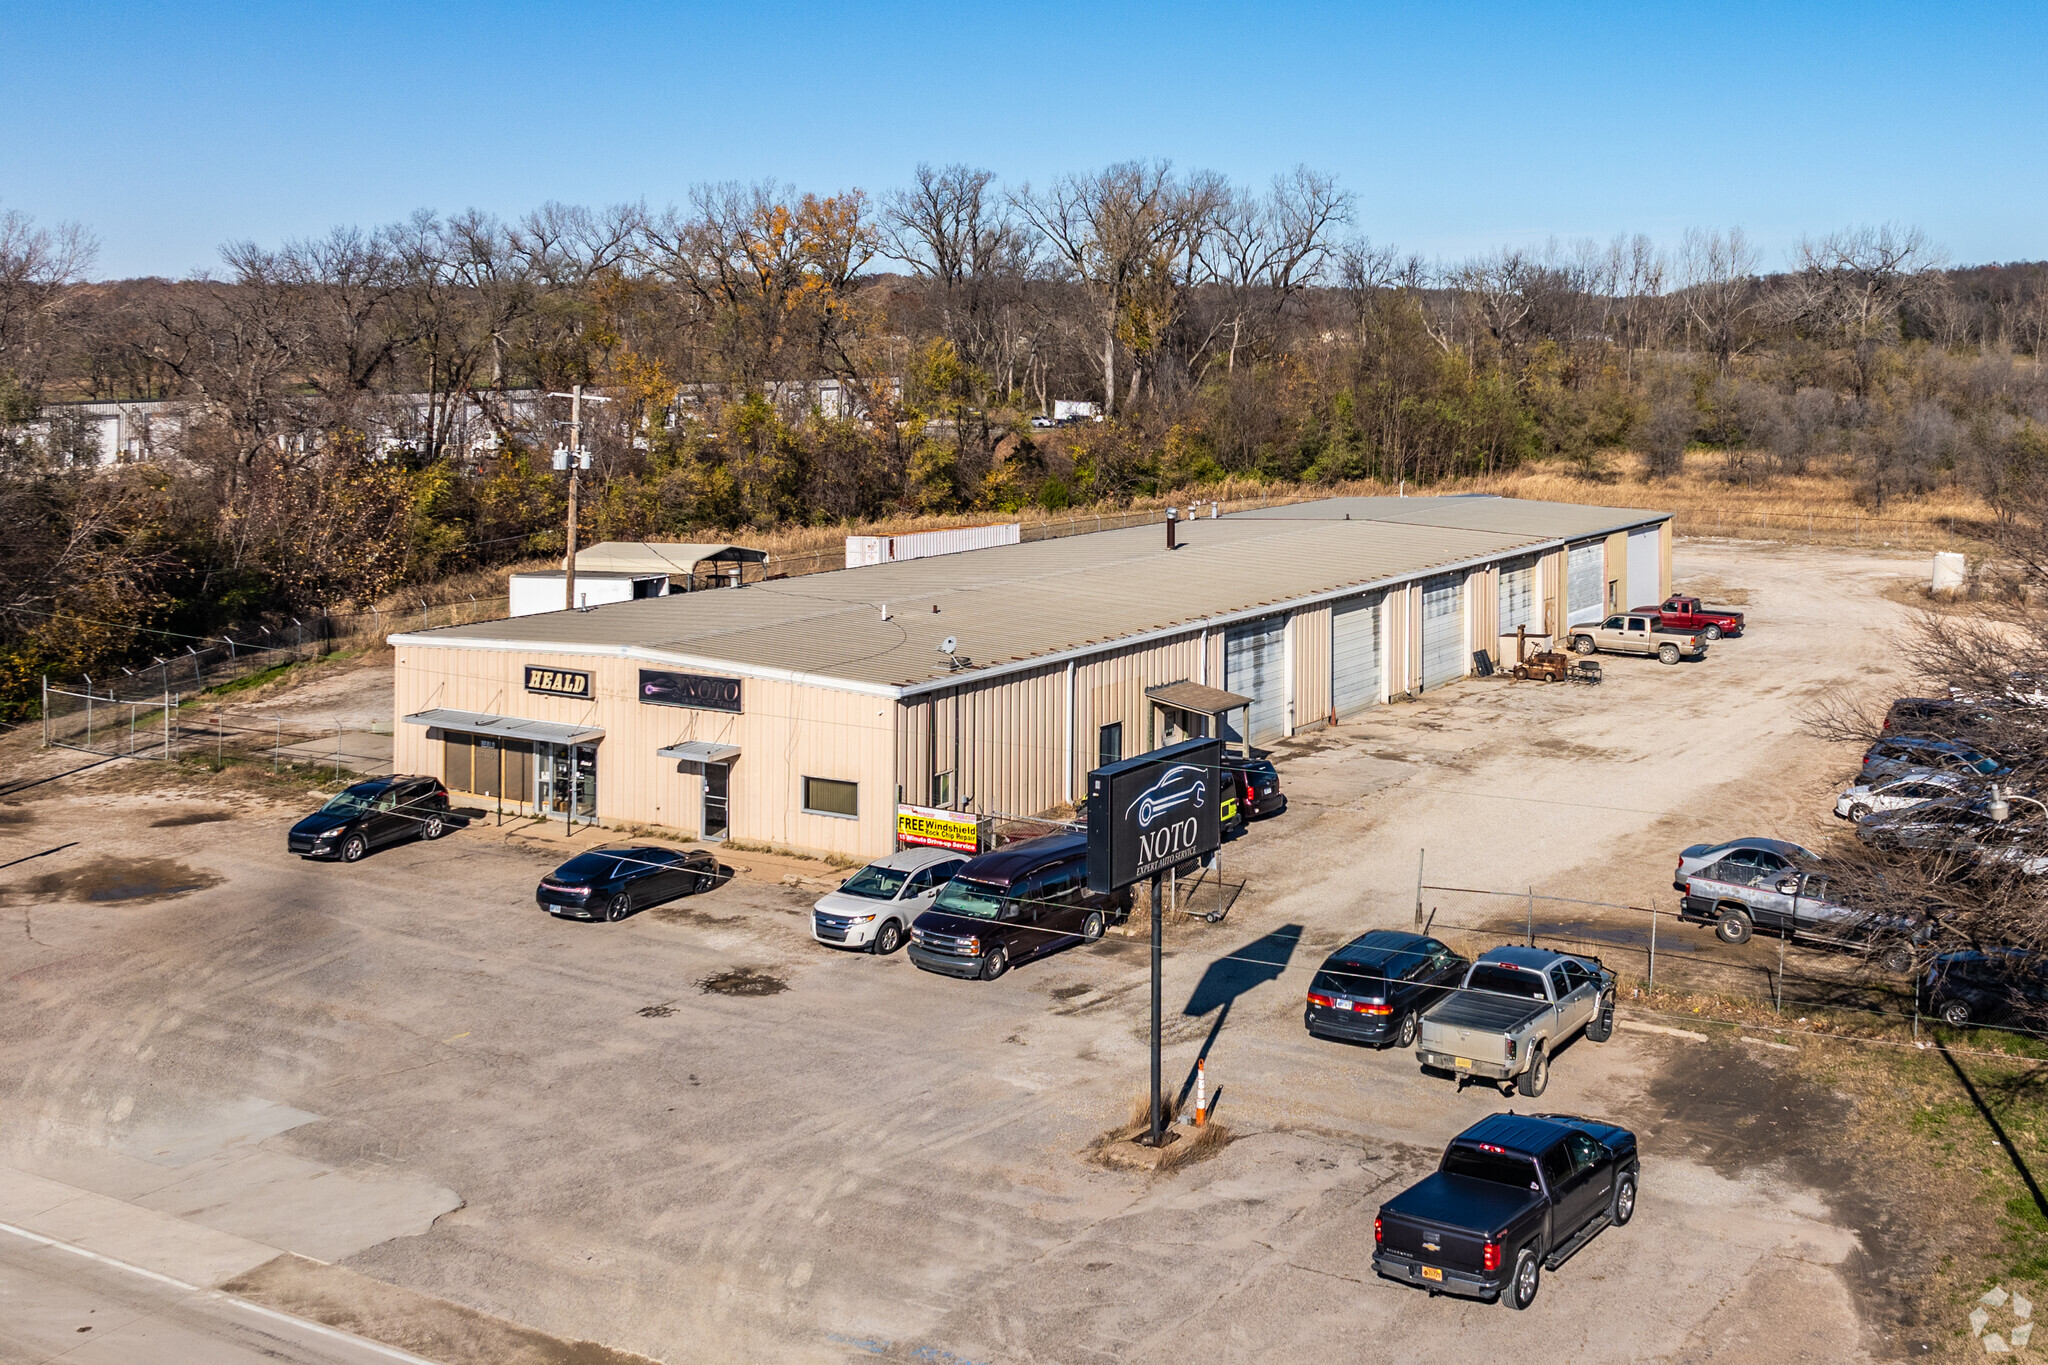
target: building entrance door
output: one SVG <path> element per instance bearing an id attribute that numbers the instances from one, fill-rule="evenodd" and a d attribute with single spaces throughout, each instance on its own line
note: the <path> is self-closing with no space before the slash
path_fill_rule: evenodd
<path id="1" fill-rule="evenodd" d="M 597 782 L 597 751 L 595 746 L 585 745 L 574 746 L 541 742 L 534 745 L 534 797 L 536 810 L 545 815 L 561 816 L 569 820 L 589 822 L 595 819 Z"/>
<path id="2" fill-rule="evenodd" d="M 723 841 L 728 835 L 729 765 L 724 763 L 705 763 L 702 768 L 704 773 L 701 830 L 701 837 L 707 841 Z"/>

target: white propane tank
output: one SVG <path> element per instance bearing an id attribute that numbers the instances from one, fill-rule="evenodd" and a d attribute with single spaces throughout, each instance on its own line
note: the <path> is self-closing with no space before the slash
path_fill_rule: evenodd
<path id="1" fill-rule="evenodd" d="M 1938 552 L 1933 556 L 1930 588 L 1935 593 L 1960 591 L 1964 585 L 1966 566 L 1965 555 L 1955 552 Z"/>

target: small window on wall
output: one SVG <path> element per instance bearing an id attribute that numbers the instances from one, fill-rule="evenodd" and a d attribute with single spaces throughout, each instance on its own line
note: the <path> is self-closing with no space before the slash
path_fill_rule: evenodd
<path id="1" fill-rule="evenodd" d="M 953 802 L 953 770 L 935 773 L 932 780 L 931 797 L 931 805 L 936 808 L 951 809 Z"/>
<path id="2" fill-rule="evenodd" d="M 858 818 L 858 787 L 856 783 L 807 776 L 803 778 L 803 808 L 806 813 L 829 815 L 845 818 Z"/>
<path id="3" fill-rule="evenodd" d="M 1116 722 L 1099 727 L 1098 736 L 1098 768 L 1121 761 L 1123 754 L 1123 722 Z"/>

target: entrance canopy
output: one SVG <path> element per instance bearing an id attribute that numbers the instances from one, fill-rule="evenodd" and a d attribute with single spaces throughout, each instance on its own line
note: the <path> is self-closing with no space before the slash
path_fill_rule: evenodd
<path id="1" fill-rule="evenodd" d="M 572 725 L 448 709 L 443 708 L 425 711 L 404 717 L 405 722 L 445 730 L 510 739 L 561 744 L 581 744 L 602 738 L 605 732 L 601 727 Z"/>
<path id="2" fill-rule="evenodd" d="M 727 763 L 738 757 L 741 751 L 737 746 L 707 741 L 691 741 L 658 749 L 656 756 L 689 762 L 707 764 Z"/>
<path id="3" fill-rule="evenodd" d="M 1226 739 L 1226 748 L 1231 737 L 1226 734 L 1221 717 L 1232 711 L 1247 709 L 1247 723 L 1245 729 L 1249 729 L 1249 709 L 1253 704 L 1252 698 L 1194 682 L 1184 680 L 1146 688 L 1145 695 L 1156 707 L 1210 718 L 1210 733 Z M 1243 746 L 1249 754 L 1249 743 Z"/>

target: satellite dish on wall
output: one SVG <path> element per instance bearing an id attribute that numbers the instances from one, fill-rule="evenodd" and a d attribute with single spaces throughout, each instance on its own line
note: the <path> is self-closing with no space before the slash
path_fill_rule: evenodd
<path id="1" fill-rule="evenodd" d="M 949 635 L 939 646 L 939 651 L 950 656 L 956 652 L 957 646 L 957 641 L 955 637 Z"/>

